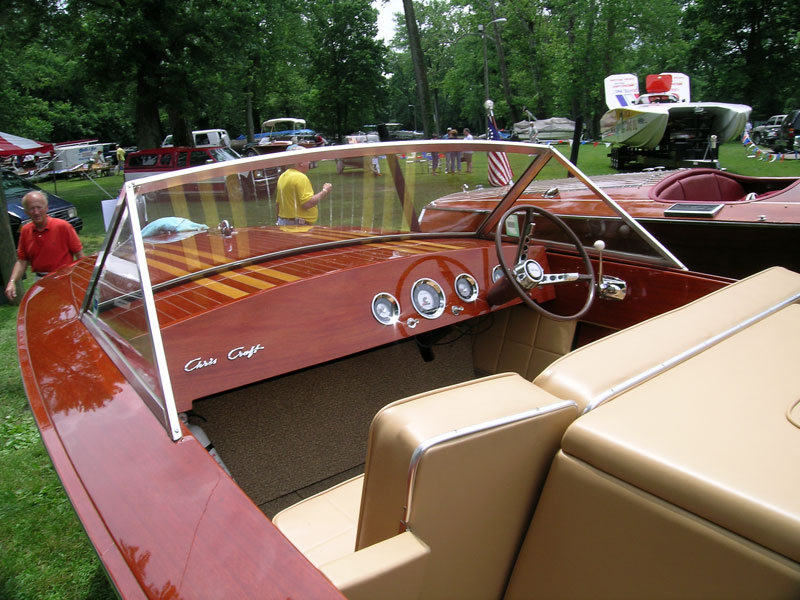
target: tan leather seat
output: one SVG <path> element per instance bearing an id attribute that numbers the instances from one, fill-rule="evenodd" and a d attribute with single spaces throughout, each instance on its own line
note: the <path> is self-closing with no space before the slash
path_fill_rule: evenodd
<path id="1" fill-rule="evenodd" d="M 800 275 L 777 267 L 728 286 L 693 303 L 603 339 L 559 360 L 534 381 L 555 394 L 590 408 L 604 404 L 572 422 L 554 460 L 507 590 L 507 600 L 541 597 L 598 598 L 796 598 L 800 592 L 800 470 L 800 419 L 793 418 L 800 379 L 796 366 L 800 357 Z"/>
<path id="2" fill-rule="evenodd" d="M 507 600 L 537 598 L 799 598 L 800 594 L 800 421 L 798 393 L 800 386 L 800 304 L 788 304 L 730 336 L 619 395 L 570 424 L 552 467 L 508 587 Z M 730 287 L 731 294 L 748 288 Z"/>
<path id="3" fill-rule="evenodd" d="M 444 598 L 500 598 L 543 482 L 564 430 L 579 412 L 574 402 L 560 401 L 516 374 L 501 374 L 419 395 L 387 406 L 376 415 L 371 426 L 365 472 L 362 480 L 353 480 L 280 512 L 272 522 L 350 598 L 401 597 Z M 359 503 L 354 500 L 357 487 L 364 485 Z M 347 523 L 358 523 L 356 533 Z M 402 580 L 401 589 L 390 587 Z"/>
<path id="4" fill-rule="evenodd" d="M 582 410 L 589 410 L 713 345 L 748 323 L 760 319 L 785 303 L 795 301 L 800 293 L 800 275 L 780 267 L 774 267 L 730 285 L 677 309 L 653 318 L 582 347 L 555 361 L 534 380 L 535 384 L 560 398 L 576 401 Z"/>

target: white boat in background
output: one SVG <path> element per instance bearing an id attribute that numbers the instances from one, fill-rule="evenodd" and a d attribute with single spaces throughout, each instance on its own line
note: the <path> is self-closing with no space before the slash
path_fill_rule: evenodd
<path id="1" fill-rule="evenodd" d="M 609 76 L 605 81 L 608 110 L 600 120 L 600 140 L 616 145 L 612 152 L 612 166 L 619 168 L 633 162 L 645 164 L 656 163 L 675 167 L 708 165 L 709 161 L 716 162 L 716 144 L 730 141 L 741 135 L 751 111 L 748 105 L 716 102 L 691 102 L 688 77 L 683 74 L 664 73 L 659 75 L 649 75 L 647 79 L 647 94 L 639 95 L 637 76 L 629 74 Z"/>
<path id="2" fill-rule="evenodd" d="M 517 139 L 525 140 L 540 141 L 571 140 L 574 134 L 575 122 L 567 118 L 561 117 L 553 117 L 546 119 L 523 120 L 514 124 L 514 134 Z"/>
<path id="3" fill-rule="evenodd" d="M 667 104 L 642 104 L 615 108 L 606 112 L 601 119 L 600 132 L 602 141 L 649 149 L 654 148 L 662 142 L 668 127 L 671 140 L 692 140 L 700 134 L 706 136 L 715 135 L 719 143 L 730 141 L 741 135 L 751 110 L 748 105 L 708 102 L 678 102 Z"/>

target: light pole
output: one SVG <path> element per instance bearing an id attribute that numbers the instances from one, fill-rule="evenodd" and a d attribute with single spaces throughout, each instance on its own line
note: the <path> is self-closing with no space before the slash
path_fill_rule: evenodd
<path id="1" fill-rule="evenodd" d="M 498 18 L 484 25 L 478 25 L 478 33 L 481 35 L 483 44 L 483 56 L 484 78 L 485 100 L 489 100 L 489 91 L 488 68 L 487 58 L 486 35 L 486 29 L 489 25 L 506 22 L 507 18 Z"/>
<path id="2" fill-rule="evenodd" d="M 413 104 L 409 104 L 408 107 L 412 108 L 414 127 L 414 132 L 416 135 L 417 127 L 417 121 L 416 116 L 415 105 Z"/>

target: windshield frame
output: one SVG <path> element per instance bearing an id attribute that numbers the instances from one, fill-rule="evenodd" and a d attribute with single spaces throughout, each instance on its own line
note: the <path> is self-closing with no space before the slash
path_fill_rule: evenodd
<path id="1" fill-rule="evenodd" d="M 182 436 L 154 294 L 169 287 L 224 271 L 299 254 L 363 244 L 373 244 L 413 238 L 472 238 L 492 239 L 500 218 L 516 201 L 546 165 L 553 159 L 582 183 L 640 236 L 669 266 L 686 269 L 673 255 L 553 146 L 517 142 L 451 141 L 442 140 L 351 144 L 314 149 L 294 150 L 204 165 L 128 181 L 121 192 L 102 251 L 98 255 L 82 309 L 82 318 L 111 357 L 137 389 L 147 404 L 176 441 Z M 497 188 L 502 197 L 473 231 L 420 231 L 413 202 L 410 209 L 409 231 L 365 232 L 361 235 L 291 247 L 213 265 L 160 282 L 152 280 L 140 220 L 141 200 L 148 194 L 178 186 L 198 184 L 292 165 L 301 157 L 303 162 L 353 158 L 366 156 L 388 158 L 398 198 L 403 205 L 405 181 L 398 157 L 422 151 L 447 153 L 457 150 L 464 152 L 516 152 L 532 157 L 525 171 L 505 188 Z M 113 331 L 101 319 L 102 291 L 104 270 L 113 253 L 121 231 L 126 231 L 131 230 L 126 242 L 132 242 L 135 272 L 140 288 L 106 301 L 109 305 L 141 302 L 146 317 L 151 355 L 138 354 L 152 364 L 154 374 L 151 378 L 139 376 L 124 350 L 120 350 Z M 136 331 L 136 339 L 142 339 L 143 331 Z M 127 350 L 136 351 L 136 344 Z"/>

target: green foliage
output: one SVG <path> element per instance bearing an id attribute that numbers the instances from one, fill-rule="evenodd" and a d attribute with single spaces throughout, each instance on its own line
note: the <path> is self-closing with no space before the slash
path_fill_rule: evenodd
<path id="1" fill-rule="evenodd" d="M 384 99 L 384 89 L 382 75 L 384 71 L 385 48 L 377 38 L 377 11 L 373 9 L 369 0 L 326 0 L 309 3 L 308 13 L 311 19 L 311 43 L 309 53 L 309 69 L 310 81 L 315 91 L 313 98 L 314 114 L 319 116 L 336 138 L 340 139 L 370 119 Z"/>
<path id="2" fill-rule="evenodd" d="M 500 17 L 507 22 L 489 28 L 485 40 L 489 88 L 498 122 L 507 128 L 527 110 L 539 117 L 582 117 L 590 136 L 595 136 L 604 107 L 603 78 L 614 73 L 636 73 L 642 88 L 646 74 L 673 71 L 689 74 L 695 99 L 751 104 L 754 122 L 800 106 L 794 57 L 800 49 L 800 14 L 792 0 L 494 0 L 492 4 L 470 0 L 421 0 L 413 2 L 429 89 L 429 115 L 422 113 L 403 14 L 390 51 L 376 38 L 376 12 L 369 0 L 88 0 L 5 0 L 0 6 L 0 67 L 6 78 L 0 90 L 0 130 L 50 142 L 91 137 L 141 146 L 158 144 L 166 133 L 188 136 L 190 128 L 225 127 L 234 137 L 247 131 L 249 115 L 257 130 L 264 119 L 281 116 L 303 116 L 311 127 L 336 138 L 371 122 L 398 121 L 409 129 L 433 116 L 433 130 L 441 134 L 446 126 L 484 130 L 483 41 L 477 28 Z"/>
<path id="3" fill-rule="evenodd" d="M 688 4 L 685 15 L 686 30 L 693 32 L 691 56 L 688 69 L 702 75 L 694 84 L 694 96 L 708 100 L 725 100 L 753 105 L 756 118 L 763 121 L 771 115 L 797 108 L 800 101 L 800 94 L 797 90 L 797 60 L 790 57 L 796 57 L 799 49 L 800 16 L 795 0 L 700 0 Z"/>

